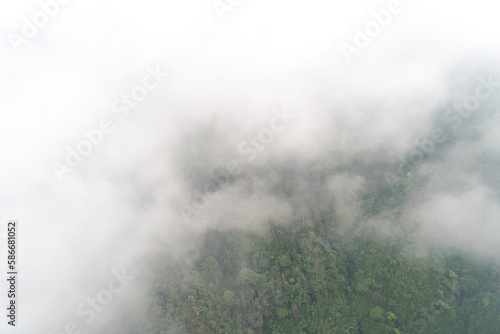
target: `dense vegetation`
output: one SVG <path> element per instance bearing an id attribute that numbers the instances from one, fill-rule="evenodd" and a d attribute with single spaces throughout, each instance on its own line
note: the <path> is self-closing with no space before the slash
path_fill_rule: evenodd
<path id="1" fill-rule="evenodd" d="M 478 263 L 472 258 L 466 258 L 436 250 L 421 259 L 414 259 L 404 252 L 398 242 L 390 240 L 385 242 L 366 239 L 337 239 L 333 248 L 328 243 L 323 224 L 319 223 L 296 230 L 292 227 L 273 227 L 265 237 L 234 232 L 213 232 L 208 234 L 202 256 L 192 268 L 169 262 L 156 272 L 156 284 L 151 296 L 149 321 L 139 333 L 402 333 L 500 333 L 500 295 L 499 270 Z M 327 218 L 325 225 L 328 230 L 335 231 L 334 221 Z"/>
<path id="2" fill-rule="evenodd" d="M 241 177 L 251 178 L 250 187 L 264 187 L 266 191 L 287 199 L 294 207 L 293 219 L 285 223 L 270 222 L 267 230 L 257 233 L 235 230 L 210 230 L 206 234 L 198 256 L 192 261 L 180 261 L 165 256 L 158 259 L 154 267 L 146 320 L 129 331 L 134 334 L 169 333 L 287 333 L 448 333 L 489 334 L 500 333 L 500 268 L 497 262 L 455 249 L 427 244 L 414 225 L 406 223 L 405 211 L 418 199 L 419 190 L 431 181 L 427 165 L 440 158 L 438 154 L 415 166 L 393 166 L 361 167 L 362 163 L 330 170 L 322 164 L 300 168 L 291 161 L 284 167 L 259 172 L 257 168 Z M 368 181 L 363 192 L 355 201 L 358 205 L 352 223 L 345 225 L 335 209 L 334 201 L 325 188 L 325 176 L 348 170 L 364 176 Z M 393 224 L 384 225 L 384 234 L 376 233 L 366 222 L 383 216 Z M 394 176 L 392 182 L 387 182 L 387 170 Z"/>

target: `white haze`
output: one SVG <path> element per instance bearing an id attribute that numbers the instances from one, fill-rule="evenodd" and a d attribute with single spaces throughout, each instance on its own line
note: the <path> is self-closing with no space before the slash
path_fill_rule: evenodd
<path id="1" fill-rule="evenodd" d="M 20 31 L 23 18 L 40 10 L 36 1 L 3 2 L 1 7 L 0 118 L 0 221 L 3 227 L 9 218 L 20 221 L 19 325 L 14 331 L 1 322 L 1 333 L 61 333 L 66 323 L 75 321 L 90 333 L 97 333 L 124 307 L 141 307 L 141 273 L 136 271 L 134 283 L 88 325 L 74 312 L 79 304 L 107 285 L 113 269 L 119 270 L 127 262 L 136 264 L 149 255 L 165 251 L 181 258 L 196 250 L 202 233 L 209 228 L 260 229 L 271 219 L 285 221 L 292 215 L 292 204 L 265 193 L 249 195 L 236 182 L 213 197 L 189 227 L 180 216 L 178 204 L 191 201 L 192 187 L 185 176 L 190 167 L 214 168 L 235 160 L 246 161 L 236 150 L 239 144 L 268 125 L 275 109 L 285 107 L 297 117 L 245 166 L 246 170 L 266 165 L 269 160 L 286 162 L 290 156 L 302 161 L 314 161 L 327 152 L 334 154 L 338 166 L 357 160 L 367 164 L 378 159 L 403 160 L 417 139 L 427 138 L 443 108 L 460 88 L 450 79 L 463 76 L 465 85 L 476 86 L 476 75 L 492 73 L 500 50 L 496 6 L 490 1 L 403 1 L 403 11 L 348 65 L 339 48 L 340 42 L 352 42 L 355 26 L 362 27 L 371 20 L 370 11 L 387 8 L 388 1 L 281 1 L 245 0 L 221 22 L 209 0 L 169 1 L 71 0 L 27 45 L 21 45 L 17 54 L 11 48 L 6 33 Z M 478 143 L 453 149 L 443 161 L 428 164 L 440 184 L 423 192 L 419 203 L 405 212 L 410 223 L 413 218 L 432 242 L 488 255 L 498 253 L 500 207 L 487 180 L 480 178 L 473 162 L 460 178 L 464 189 L 453 189 L 449 166 L 471 158 L 482 149 L 499 150 L 498 117 Z M 94 128 L 106 117 L 114 119 L 116 128 L 72 173 L 65 174 L 60 184 L 51 166 L 54 161 L 64 162 L 67 144 L 73 147 L 84 138 L 81 131 Z M 147 66 L 163 68 L 170 76 L 121 122 L 110 110 L 114 100 L 142 81 Z M 329 183 L 341 217 L 352 222 L 356 196 L 366 182 L 360 175 L 346 173 L 332 176 Z"/>

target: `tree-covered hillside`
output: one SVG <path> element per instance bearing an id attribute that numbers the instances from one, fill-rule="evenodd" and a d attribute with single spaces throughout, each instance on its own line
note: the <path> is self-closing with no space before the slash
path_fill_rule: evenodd
<path id="1" fill-rule="evenodd" d="M 446 333 L 489 334 L 500 333 L 500 268 L 498 263 L 484 256 L 430 243 L 422 236 L 417 222 L 408 213 L 418 201 L 422 188 L 433 184 L 432 169 L 433 163 L 430 159 L 414 166 L 365 166 L 361 164 L 329 169 L 318 164 L 300 168 L 290 162 L 286 167 L 264 171 L 254 170 L 246 175 L 248 187 L 263 187 L 267 191 L 292 203 L 293 213 L 289 221 L 269 223 L 263 231 L 250 232 L 239 229 L 211 230 L 206 233 L 198 254 L 193 261 L 175 260 L 167 256 L 157 258 L 152 273 L 147 312 L 141 324 L 134 326 L 130 333 L 138 334 L 195 333 L 268 333 L 272 334 L 317 333 Z M 366 180 L 361 191 L 354 197 L 352 208 L 328 193 L 327 176 L 346 172 L 363 175 Z M 440 160 L 437 153 L 432 159 Z"/>

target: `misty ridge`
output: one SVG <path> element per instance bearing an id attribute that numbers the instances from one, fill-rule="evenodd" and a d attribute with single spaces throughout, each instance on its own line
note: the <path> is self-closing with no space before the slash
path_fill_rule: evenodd
<path id="1" fill-rule="evenodd" d="M 43 0 L 39 3 L 10 4 L 1 15 L 3 36 L 0 90 L 0 149 L 4 158 L 0 166 L 0 201 L 2 221 L 19 220 L 18 328 L 1 322 L 0 333 L 129 333 L 133 334 L 214 333 L 354 333 L 500 333 L 500 76 L 496 13 L 489 2 L 367 1 L 340 3 L 323 0 L 262 2 L 246 0 L 141 2 Z M 6 249 L 5 231 L 0 229 L 0 248 Z M 9 286 L 0 282 L 1 301 Z"/>

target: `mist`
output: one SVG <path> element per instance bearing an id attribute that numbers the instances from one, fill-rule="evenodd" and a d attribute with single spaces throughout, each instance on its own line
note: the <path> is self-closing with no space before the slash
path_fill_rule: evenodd
<path id="1" fill-rule="evenodd" d="M 40 1 L 4 2 L 1 18 L 0 143 L 0 221 L 19 221 L 19 308 L 17 328 L 1 323 L 1 333 L 70 333 L 78 328 L 83 333 L 102 333 L 124 315 L 144 312 L 151 262 L 162 254 L 187 262 L 195 260 L 206 231 L 244 230 L 264 234 L 270 223 L 286 225 L 295 220 L 306 220 L 308 207 L 333 207 L 343 229 L 388 238 L 397 224 L 419 233 L 418 247 L 436 247 L 467 252 L 499 263 L 500 238 L 499 115 L 498 24 L 492 3 L 481 0 L 458 2 L 402 1 L 395 4 L 399 10 L 366 47 L 356 47 L 356 31 L 375 19 L 370 13 L 388 9 L 390 1 L 358 1 L 351 3 L 324 1 L 233 1 L 229 11 L 210 1 L 75 1 Z M 360 201 L 382 189 L 393 189 L 402 176 L 419 183 L 411 192 L 411 198 L 397 210 L 383 209 L 366 219 Z M 101 311 L 91 312 L 86 298 L 95 298 L 124 269 L 132 277 Z M 28 39 L 25 23 L 41 10 L 41 3 L 57 5 L 57 11 Z M 467 118 L 452 108 L 478 92 L 486 96 Z M 275 189 L 284 174 L 295 180 L 284 197 L 277 194 Z M 346 58 L 342 42 L 359 49 Z M 5 282 L 0 284 L 3 299 L 8 287 Z"/>

